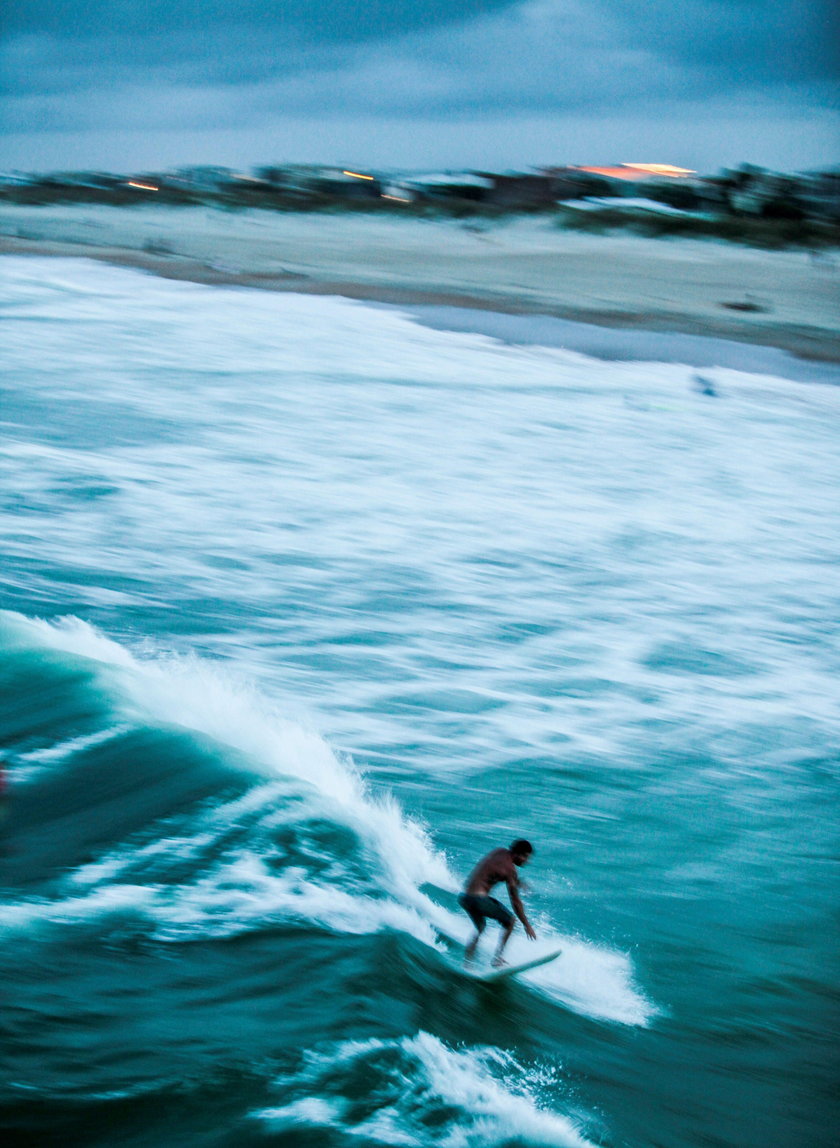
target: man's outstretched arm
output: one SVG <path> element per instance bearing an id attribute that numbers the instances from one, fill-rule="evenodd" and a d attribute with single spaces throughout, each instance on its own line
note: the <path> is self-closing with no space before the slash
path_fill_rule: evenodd
<path id="1" fill-rule="evenodd" d="M 527 917 L 518 890 L 517 885 L 512 881 L 508 881 L 508 888 L 510 900 L 514 912 L 523 925 L 527 936 L 532 940 L 536 940 L 536 934 Z"/>

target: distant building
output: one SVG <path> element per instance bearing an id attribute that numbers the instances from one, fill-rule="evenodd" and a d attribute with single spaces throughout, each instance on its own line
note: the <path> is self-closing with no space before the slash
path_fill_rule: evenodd
<path id="1" fill-rule="evenodd" d="M 298 197 L 303 199 L 321 197 L 333 199 L 362 200 L 380 197 L 382 185 L 378 177 L 370 172 L 320 165 L 281 165 L 258 168 L 256 174 L 272 188 L 293 198 Z"/>
<path id="2" fill-rule="evenodd" d="M 746 163 L 741 168 L 725 173 L 718 182 L 724 190 L 728 207 L 734 214 L 768 218 L 801 219 L 807 213 L 799 197 L 803 184 L 800 178 L 769 171 Z"/>
<path id="3" fill-rule="evenodd" d="M 535 210 L 552 206 L 556 200 L 556 196 L 552 179 L 544 173 L 510 173 L 494 174 L 483 172 L 479 174 L 489 180 L 492 186 L 488 190 L 484 199 L 487 204 L 503 210 Z"/>
<path id="4" fill-rule="evenodd" d="M 488 192 L 492 190 L 494 185 L 492 178 L 472 172 L 445 172 L 412 175 L 399 180 L 399 185 L 407 191 L 413 199 L 429 201 L 451 201 L 456 200 L 476 202 L 484 201 Z"/>
<path id="5" fill-rule="evenodd" d="M 591 195 L 605 195 L 618 194 L 615 183 L 607 178 L 587 171 L 579 167 L 564 166 L 541 168 L 541 172 L 550 182 L 553 202 L 582 198 Z"/>
<path id="6" fill-rule="evenodd" d="M 227 167 L 207 165 L 198 165 L 179 168 L 161 179 L 169 185 L 186 187 L 196 191 L 213 192 L 225 189 L 238 178 L 232 169 Z"/>
<path id="7" fill-rule="evenodd" d="M 38 182 L 57 187 L 83 188 L 103 190 L 110 190 L 119 185 L 121 181 L 121 177 L 108 173 L 93 171 L 70 171 L 68 172 L 54 172 L 38 177 Z"/>
<path id="8" fill-rule="evenodd" d="M 840 167 L 819 172 L 810 172 L 803 175 L 799 183 L 799 193 L 801 202 L 809 214 L 829 221 L 840 222 Z"/>
<path id="9" fill-rule="evenodd" d="M 29 186 L 36 182 L 38 177 L 28 174 L 19 172 L 0 172 L 0 186 L 5 186 L 9 187 L 18 186 Z"/>

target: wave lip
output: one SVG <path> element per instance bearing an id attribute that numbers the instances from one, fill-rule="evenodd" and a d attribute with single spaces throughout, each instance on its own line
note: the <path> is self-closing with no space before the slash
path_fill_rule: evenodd
<path id="1" fill-rule="evenodd" d="M 44 647 L 101 664 L 102 689 L 110 693 L 116 720 L 142 727 L 171 727 L 212 739 L 222 752 L 234 749 L 240 770 L 251 771 L 255 780 L 288 779 L 310 794 L 317 793 L 330 810 L 372 843 L 395 891 L 414 898 L 418 884 L 429 881 L 448 889 L 456 884 L 441 855 L 432 848 L 422 827 L 406 818 L 394 800 L 374 798 L 349 760 L 338 757 L 317 733 L 287 719 L 257 691 L 216 666 L 195 657 L 177 657 L 154 653 L 138 656 L 76 617 L 53 622 L 29 619 L 10 612 L 0 615 L 8 648 Z"/>
<path id="2" fill-rule="evenodd" d="M 580 1132 L 575 1121 L 541 1106 L 539 1090 L 546 1082 L 545 1072 L 525 1070 L 511 1055 L 494 1048 L 453 1050 L 430 1033 L 420 1031 L 414 1036 L 391 1040 L 348 1041 L 325 1053 L 308 1053 L 301 1070 L 274 1082 L 286 1102 L 251 1114 L 275 1133 L 305 1128 L 335 1130 L 375 1145 L 462 1148 L 500 1148 L 511 1141 L 555 1148 L 588 1148 L 593 1143 Z"/>

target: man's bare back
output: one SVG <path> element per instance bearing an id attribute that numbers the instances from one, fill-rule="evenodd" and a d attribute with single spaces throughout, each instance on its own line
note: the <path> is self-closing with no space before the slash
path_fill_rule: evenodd
<path id="1" fill-rule="evenodd" d="M 503 881 L 507 884 L 511 883 L 518 888 L 519 884 L 518 875 L 510 851 L 504 848 L 498 848 L 493 850 L 478 862 L 467 881 L 465 888 L 466 894 L 479 895 L 487 895 L 494 886 Z"/>

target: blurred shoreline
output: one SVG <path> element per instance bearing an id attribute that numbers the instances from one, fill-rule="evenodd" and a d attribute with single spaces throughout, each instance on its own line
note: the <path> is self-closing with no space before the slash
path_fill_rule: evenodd
<path id="1" fill-rule="evenodd" d="M 545 220 L 523 217 L 484 227 L 451 220 L 380 219 L 361 216 L 276 214 L 259 211 L 227 212 L 202 208 L 125 208 L 83 205 L 44 207 L 0 206 L 0 253 L 85 258 L 138 269 L 167 278 L 198 283 L 330 295 L 417 308 L 432 314 L 441 308 L 570 321 L 566 329 L 556 328 L 553 341 L 575 350 L 575 326 L 583 324 L 629 332 L 698 336 L 775 349 L 814 363 L 840 363 L 840 270 L 833 255 L 800 250 L 764 251 L 713 241 L 646 238 L 616 234 L 592 235 L 567 232 Z M 469 317 L 462 316 L 456 329 L 469 329 Z M 614 347 L 605 357 L 620 357 Z M 487 330 L 486 320 L 474 329 Z"/>

